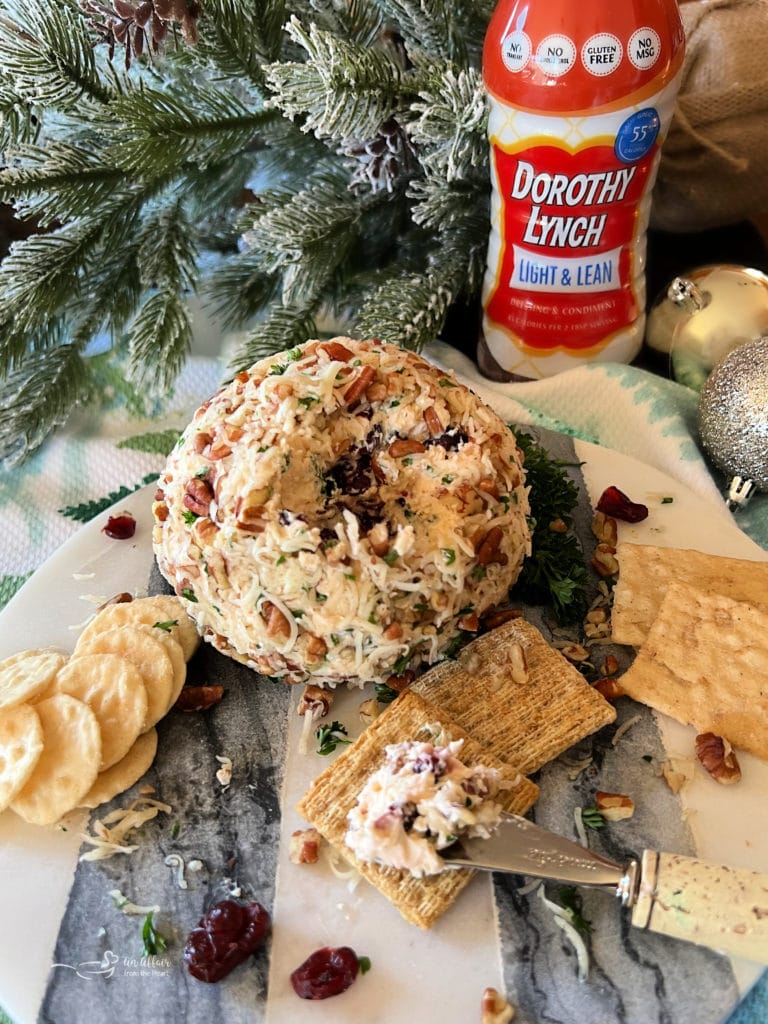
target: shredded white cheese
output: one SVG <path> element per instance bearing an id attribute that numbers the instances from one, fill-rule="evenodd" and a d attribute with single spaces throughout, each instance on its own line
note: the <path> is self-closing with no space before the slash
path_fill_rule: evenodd
<path id="1" fill-rule="evenodd" d="M 145 916 L 150 913 L 159 913 L 161 908 L 157 905 L 149 905 L 145 906 L 139 905 L 133 902 L 118 889 L 110 890 L 109 894 L 112 898 L 116 908 L 121 910 L 124 914 L 128 915 Z"/>
<path id="2" fill-rule="evenodd" d="M 161 812 L 170 813 L 172 809 L 170 805 L 145 797 L 138 797 L 128 807 L 114 810 L 103 818 L 93 821 L 93 831 L 95 835 L 83 832 L 80 836 L 82 841 L 95 848 L 79 857 L 80 861 L 93 861 L 107 859 L 117 854 L 130 854 L 139 847 L 125 843 L 128 836 L 147 822 L 155 818 Z"/>
<path id="3" fill-rule="evenodd" d="M 577 973 L 580 981 L 586 981 L 589 969 L 589 956 L 586 944 L 581 935 L 573 924 L 571 911 L 559 905 L 548 899 L 542 886 L 539 891 L 539 896 L 546 907 L 552 912 L 555 924 L 560 928 L 573 946 L 577 959 Z"/>
<path id="4" fill-rule="evenodd" d="M 582 814 L 582 808 L 577 806 L 574 810 L 574 821 L 578 839 L 581 845 L 586 848 L 589 848 L 588 840 Z"/>
<path id="5" fill-rule="evenodd" d="M 628 719 L 618 727 L 613 736 L 611 742 L 613 747 L 615 747 L 627 731 L 633 727 L 637 722 L 641 721 L 642 716 L 638 714 Z"/>
<path id="6" fill-rule="evenodd" d="M 166 856 L 164 860 L 164 864 L 175 869 L 176 882 L 179 888 L 184 889 L 188 889 L 188 884 L 184 876 L 185 866 L 184 859 L 178 853 L 173 853 Z"/>

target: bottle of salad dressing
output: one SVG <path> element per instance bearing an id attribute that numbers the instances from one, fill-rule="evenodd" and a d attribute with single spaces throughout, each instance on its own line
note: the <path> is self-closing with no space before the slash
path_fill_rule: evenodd
<path id="1" fill-rule="evenodd" d="M 491 227 L 483 292 L 483 326 L 477 357 L 481 370 L 492 379 L 541 378 L 589 361 L 630 361 L 641 348 L 645 318 L 645 239 L 661 144 L 672 117 L 684 52 L 683 29 L 676 0 L 500 0 L 487 31 L 483 59 L 483 74 L 490 101 L 489 134 L 492 182 Z"/>

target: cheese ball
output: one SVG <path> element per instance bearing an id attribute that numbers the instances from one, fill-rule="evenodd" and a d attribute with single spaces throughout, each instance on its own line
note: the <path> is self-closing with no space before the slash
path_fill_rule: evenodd
<path id="1" fill-rule="evenodd" d="M 421 664 L 439 661 L 461 629 L 477 629 L 477 618 L 505 598 L 530 550 L 529 506 L 521 455 L 513 434 L 493 410 L 454 378 L 414 353 L 373 340 L 335 339 L 308 343 L 257 362 L 201 406 L 168 459 L 154 503 L 154 550 L 160 570 L 179 596 L 206 641 L 265 676 L 318 684 L 383 682 Z"/>

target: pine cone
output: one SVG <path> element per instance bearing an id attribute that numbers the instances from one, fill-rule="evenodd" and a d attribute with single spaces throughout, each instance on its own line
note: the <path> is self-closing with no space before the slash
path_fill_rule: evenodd
<path id="1" fill-rule="evenodd" d="M 197 40 L 197 21 L 202 5 L 196 0 L 114 0 L 109 4 L 95 0 L 80 0 L 80 5 L 101 40 L 109 46 L 109 56 L 112 60 L 117 45 L 125 47 L 125 67 L 129 68 L 133 56 L 140 56 L 146 49 L 148 53 L 158 53 L 166 40 L 169 26 L 173 23 L 180 23 L 185 43 L 194 44 Z"/>
<path id="2" fill-rule="evenodd" d="M 394 117 L 390 117 L 381 125 L 377 134 L 372 140 L 350 143 L 340 151 L 341 155 L 350 157 L 357 162 L 350 181 L 351 186 L 369 186 L 374 192 L 385 188 L 391 193 L 395 180 L 402 174 L 408 174 L 416 165 L 416 158 L 410 141 L 404 129 Z"/>

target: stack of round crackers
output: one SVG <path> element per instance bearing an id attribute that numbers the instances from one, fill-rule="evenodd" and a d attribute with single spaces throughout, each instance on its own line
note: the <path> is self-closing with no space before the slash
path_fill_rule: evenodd
<path id="1" fill-rule="evenodd" d="M 157 747 L 156 724 L 176 702 L 186 679 L 186 665 L 200 638 L 176 596 L 160 595 L 102 607 L 83 631 L 71 656 L 52 650 L 25 650 L 0 662 L 0 812 L 9 806 L 30 824 L 51 825 L 75 807 L 94 807 L 131 787 L 151 766 Z"/>

